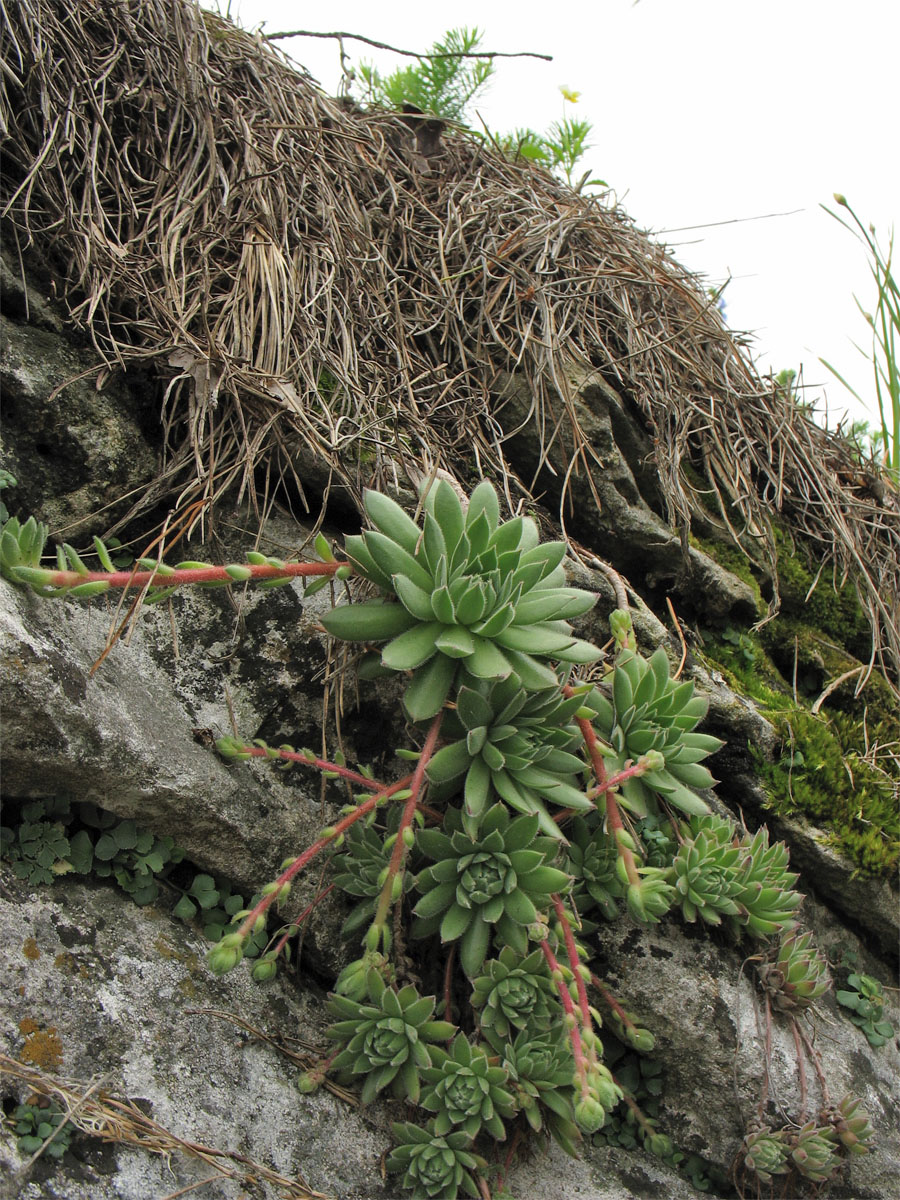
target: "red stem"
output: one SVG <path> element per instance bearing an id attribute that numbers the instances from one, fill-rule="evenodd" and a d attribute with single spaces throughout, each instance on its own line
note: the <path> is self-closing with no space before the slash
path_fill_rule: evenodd
<path id="1" fill-rule="evenodd" d="M 256 746 L 248 744 L 232 743 L 237 753 L 242 757 L 280 758 L 285 761 L 313 767 L 320 770 L 333 773 L 351 782 L 359 784 L 370 790 L 374 787 L 380 790 L 384 790 L 384 785 L 375 780 L 332 762 L 293 751 Z M 392 785 L 392 791 L 407 786 L 413 777 L 408 775 L 396 784 Z M 232 757 L 230 753 L 225 757 Z"/>
<path id="2" fill-rule="evenodd" d="M 333 890 L 335 884 L 331 883 L 317 895 L 311 903 L 293 920 L 288 928 L 278 941 L 273 948 L 273 954 L 278 955 L 288 940 L 322 899 Z"/>
<path id="3" fill-rule="evenodd" d="M 105 582 L 112 588 L 142 587 L 148 584 L 157 587 L 169 587 L 189 584 L 242 582 L 231 577 L 224 566 L 209 566 L 200 568 L 185 568 L 168 571 L 153 570 L 93 571 L 81 572 L 46 569 L 46 577 L 43 586 L 69 587 L 92 582 Z M 256 565 L 241 563 L 228 565 L 241 567 L 250 572 L 248 579 L 256 580 L 333 575 L 340 567 L 352 564 L 334 561 L 326 563 L 291 563 L 278 567 L 267 564 Z"/>
<path id="4" fill-rule="evenodd" d="M 278 877 L 271 892 L 260 900 L 243 921 L 237 931 L 243 937 L 247 937 L 258 919 L 278 897 L 285 884 L 289 882 L 326 846 L 358 820 L 369 813 L 381 802 L 395 792 L 402 789 L 406 782 L 402 780 L 370 797 L 328 830 L 328 835 L 320 838 L 302 854 Z"/>
<path id="5" fill-rule="evenodd" d="M 629 1016 L 626 1011 L 615 997 L 605 986 L 595 974 L 591 973 L 590 979 L 592 984 L 602 996 L 605 1002 L 626 1027 L 636 1028 L 634 1022 Z"/>
<path id="6" fill-rule="evenodd" d="M 580 969 L 581 961 L 565 909 L 561 899 L 558 894 L 552 894 L 551 899 L 559 922 L 562 927 L 567 953 L 574 978 L 575 978 L 582 1018 L 582 1024 L 584 1028 L 590 1028 L 592 1024 L 585 982 Z"/>
<path id="7" fill-rule="evenodd" d="M 576 1070 L 581 1082 L 582 1094 L 586 1095 L 589 1090 L 587 1079 L 587 1066 L 583 1050 L 580 1032 L 578 1025 L 578 1017 L 571 996 L 563 978 L 556 980 L 556 984 L 565 1013 L 573 1022 L 568 1032 L 572 1044 Z M 552 973 L 557 972 L 562 976 L 562 970 L 559 963 L 549 945 L 548 940 L 544 939 L 539 944 Z"/>
<path id="8" fill-rule="evenodd" d="M 444 1007 L 443 1020 L 452 1021 L 451 1010 L 451 987 L 452 969 L 455 958 L 455 952 L 456 948 L 455 943 L 451 943 L 446 963 L 444 977 Z"/>
<path id="9" fill-rule="evenodd" d="M 616 788 L 622 783 L 633 777 L 639 777 L 646 772 L 646 768 L 637 763 L 633 764 L 607 779 L 605 785 L 602 786 L 602 790 L 609 791 Z"/>
<path id="10" fill-rule="evenodd" d="M 611 782 L 607 777 L 605 766 L 594 729 L 587 719 L 575 717 L 580 729 L 591 760 L 592 767 L 597 778 L 600 791 L 605 791 L 608 826 L 612 833 L 617 852 L 623 861 L 630 884 L 639 886 L 641 882 L 633 852 L 620 840 L 619 834 L 626 834 L 625 829 L 614 792 L 610 790 Z"/>
<path id="11" fill-rule="evenodd" d="M 401 818 L 388 867 L 387 877 L 383 886 L 373 923 L 375 927 L 380 928 L 384 925 L 391 902 L 393 880 L 401 870 L 408 850 L 403 836 L 406 829 L 412 825 L 420 795 L 425 779 L 425 771 L 436 746 L 444 714 L 442 709 L 435 717 L 430 728 L 420 757 L 415 769 L 410 786 L 410 795 L 406 802 Z"/>

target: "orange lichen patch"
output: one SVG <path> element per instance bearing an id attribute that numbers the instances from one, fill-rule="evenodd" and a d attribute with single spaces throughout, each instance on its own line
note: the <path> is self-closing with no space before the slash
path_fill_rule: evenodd
<path id="1" fill-rule="evenodd" d="M 20 1055 L 20 1060 L 45 1070 L 56 1070 L 61 1066 L 63 1054 L 62 1045 L 55 1027 L 48 1027 L 42 1030 L 32 1018 L 24 1018 L 19 1024 L 19 1029 L 26 1039 Z"/>
<path id="2" fill-rule="evenodd" d="M 37 960 L 40 956 L 40 951 L 34 938 L 30 937 L 23 942 L 22 951 L 25 957 L 32 961 Z"/>

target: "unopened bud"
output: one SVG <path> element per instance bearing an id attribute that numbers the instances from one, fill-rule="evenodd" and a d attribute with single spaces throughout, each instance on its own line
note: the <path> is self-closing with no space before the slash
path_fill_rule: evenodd
<path id="1" fill-rule="evenodd" d="M 254 966 L 251 973 L 253 980 L 258 983 L 262 983 L 267 982 L 274 978 L 277 972 L 277 962 L 274 956 L 267 956 L 260 959 Z"/>
<path id="2" fill-rule="evenodd" d="M 592 1134 L 598 1131 L 605 1123 L 607 1114 L 602 1105 L 594 1098 L 589 1096 L 578 1101 L 575 1105 L 575 1118 L 578 1125 L 585 1133 Z"/>
<path id="3" fill-rule="evenodd" d="M 637 1051 L 641 1053 L 649 1053 L 655 1048 L 655 1037 L 649 1030 L 634 1026 L 625 1026 L 625 1033 L 628 1043 Z"/>
<path id="4" fill-rule="evenodd" d="M 645 1144 L 652 1154 L 662 1158 L 672 1155 L 674 1151 L 674 1147 L 670 1138 L 666 1135 L 658 1133 L 654 1133 L 647 1139 Z"/>

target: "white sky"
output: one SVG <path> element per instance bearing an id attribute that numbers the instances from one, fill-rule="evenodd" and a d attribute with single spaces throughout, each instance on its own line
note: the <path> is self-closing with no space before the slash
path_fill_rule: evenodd
<path id="1" fill-rule="evenodd" d="M 717 285 L 732 276 L 725 297 L 730 327 L 754 333 L 757 360 L 764 369 L 802 368 L 808 399 L 826 393 L 831 424 L 849 404 L 853 416 L 868 416 L 818 361 L 820 355 L 832 362 L 875 407 L 871 368 L 851 343 L 869 346 L 868 330 L 853 301 L 854 292 L 868 309 L 875 303 L 865 250 L 818 206 L 842 191 L 865 223 L 873 222 L 885 249 L 900 197 L 900 139 L 895 66 L 900 37 L 900 4 L 892 0 L 695 0 L 570 0 L 569 4 L 458 0 L 450 4 L 340 0 L 318 7 L 287 0 L 230 0 L 231 15 L 247 29 L 264 23 L 266 33 L 299 28 L 357 33 L 409 50 L 425 50 L 451 26 L 478 26 L 484 50 L 533 51 L 554 55 L 551 63 L 528 58 L 497 61 L 497 75 L 477 107 L 490 129 L 503 133 L 527 124 L 541 131 L 563 114 L 561 84 L 582 93 L 572 114 L 594 122 L 593 145 L 582 167 L 607 180 L 634 221 L 674 247 L 679 261 Z M 276 44 L 305 66 L 327 91 L 335 92 L 341 75 L 337 42 L 300 38 Z M 353 60 L 369 59 L 384 73 L 410 61 L 348 40 L 346 47 Z M 746 218 L 795 210 L 793 215 L 753 221 Z"/>

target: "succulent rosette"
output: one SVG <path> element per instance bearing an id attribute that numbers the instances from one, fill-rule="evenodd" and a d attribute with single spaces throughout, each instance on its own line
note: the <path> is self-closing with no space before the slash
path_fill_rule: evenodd
<path id="1" fill-rule="evenodd" d="M 721 915 L 736 916 L 741 912 L 733 897 L 739 889 L 736 868 L 741 858 L 741 849 L 737 842 L 734 823 L 713 815 L 692 818 L 690 825 L 690 838 L 681 845 L 670 870 L 671 881 L 676 889 L 683 914 L 688 921 L 695 921 L 699 915 L 708 924 L 721 924 Z"/>
<path id="2" fill-rule="evenodd" d="M 581 1136 L 574 1119 L 574 1081 L 575 1070 L 571 1042 L 559 1027 L 537 1034 L 524 1029 L 511 1041 L 506 1041 L 491 1028 L 484 1031 L 509 1075 L 508 1086 L 514 1096 L 517 1109 L 521 1111 L 535 1131 L 541 1131 L 546 1126 L 551 1134 L 567 1153 L 576 1156 L 576 1145 Z"/>
<path id="3" fill-rule="evenodd" d="M 484 961 L 493 931 L 500 942 L 524 954 L 527 949 L 527 927 L 537 922 L 538 912 L 549 908 L 551 894 L 569 889 L 570 876 L 549 864 L 557 852 L 558 842 L 537 836 L 538 815 L 523 815 L 511 820 L 509 812 L 502 804 L 496 804 L 484 814 L 478 838 L 473 841 L 462 828 L 462 813 L 456 808 L 447 809 L 443 829 L 424 829 L 417 834 L 418 847 L 435 864 L 420 873 L 415 883 L 422 896 L 414 910 L 417 919 L 413 927 L 414 936 L 427 936 L 439 931 L 443 941 L 460 941 L 460 961 L 469 978 L 476 976 Z"/>
<path id="4" fill-rule="evenodd" d="M 496 1140 L 505 1140 L 506 1133 L 502 1118 L 513 1116 L 515 1109 L 514 1098 L 506 1088 L 509 1073 L 501 1066 L 491 1065 L 484 1049 L 478 1045 L 473 1046 L 464 1035 L 458 1033 L 448 1052 L 438 1047 L 431 1049 L 432 1067 L 423 1069 L 422 1076 L 428 1086 L 423 1088 L 420 1102 L 423 1107 L 437 1113 L 434 1122 L 435 1133 L 440 1136 L 457 1126 L 473 1139 L 483 1128 Z"/>
<path id="5" fill-rule="evenodd" d="M 332 635 L 353 641 L 387 641 L 380 660 L 388 670 L 414 672 L 402 701 L 411 720 L 425 720 L 440 711 L 460 671 L 465 679 L 503 679 L 515 673 L 526 690 L 555 688 L 558 678 L 546 659 L 571 663 L 593 663 L 601 654 L 597 648 L 574 637 L 568 620 L 586 613 L 596 601 L 595 594 L 567 587 L 562 562 L 566 549 L 564 542 L 540 543 L 537 524 L 524 516 L 501 523 L 498 496 L 487 480 L 476 486 L 465 509 L 454 489 L 442 479 L 423 497 L 424 519 L 421 529 L 390 497 L 367 490 L 363 504 L 373 528 L 346 539 L 345 550 L 356 571 L 391 597 L 333 609 L 321 622 Z"/>
<path id="6" fill-rule="evenodd" d="M 764 825 L 754 834 L 745 833 L 741 839 L 741 857 L 736 877 L 733 898 L 741 913 L 734 920 L 735 925 L 746 926 L 755 936 L 768 937 L 792 929 L 796 924 L 796 912 L 804 897 L 793 888 L 800 876 L 788 870 L 789 854 L 784 842 L 769 844 L 769 831 Z"/>
<path id="7" fill-rule="evenodd" d="M 761 1182 L 771 1183 L 773 1176 L 787 1174 L 790 1168 L 788 1160 L 790 1152 L 782 1131 L 775 1132 L 764 1127 L 754 1130 L 745 1137 L 743 1146 L 744 1156 L 744 1165 L 755 1173 Z"/>
<path id="8" fill-rule="evenodd" d="M 461 1190 L 475 1200 L 480 1200 L 481 1194 L 470 1173 L 476 1169 L 487 1169 L 487 1162 L 469 1149 L 472 1140 L 463 1131 L 437 1135 L 434 1129 L 434 1122 L 430 1121 L 424 1128 L 409 1122 L 392 1124 L 392 1132 L 397 1144 L 388 1157 L 386 1164 L 387 1170 L 394 1174 L 402 1173 L 401 1186 L 412 1191 L 412 1200 L 457 1200 Z"/>
<path id="9" fill-rule="evenodd" d="M 837 1140 L 845 1150 L 854 1155 L 865 1154 L 871 1149 L 875 1138 L 875 1132 L 863 1107 L 861 1098 L 852 1094 L 847 1094 L 838 1105 L 825 1110 L 821 1116 L 831 1127 Z"/>
<path id="10" fill-rule="evenodd" d="M 537 814 L 542 833 L 561 840 L 563 836 L 547 810 L 547 803 L 579 811 L 596 811 L 579 784 L 579 774 L 585 770 L 585 761 L 572 752 L 581 745 L 580 732 L 570 719 L 581 706 L 581 695 L 566 698 L 558 687 L 529 693 L 523 690 L 517 676 L 497 681 L 473 681 L 473 686 L 460 686 L 456 699 L 456 712 L 447 718 L 444 729 L 452 735 L 455 727 L 462 735 L 439 749 L 428 764 L 428 774 L 433 786 L 432 795 L 438 799 L 461 789 L 464 797 L 463 826 L 475 837 L 479 824 L 492 796 L 500 796 L 514 811 Z"/>
<path id="11" fill-rule="evenodd" d="M 483 973 L 473 980 L 472 1006 L 480 1011 L 479 1020 L 482 1030 L 490 1028 L 501 1037 L 508 1035 L 512 1026 L 522 1030 L 526 1027 L 533 1032 L 547 1028 L 560 1012 L 555 988 L 543 954 L 539 949 L 525 957 L 506 945 L 498 958 L 484 962 Z"/>
<path id="12" fill-rule="evenodd" d="M 391 845 L 386 834 L 363 822 L 359 822 L 347 831 L 342 849 L 335 855 L 334 864 L 337 869 L 333 882 L 336 887 L 358 899 L 344 923 L 342 933 L 347 936 L 360 928 L 373 914 L 384 882 L 384 872 L 390 861 Z M 412 886 L 412 876 L 404 872 L 403 881 L 404 892 Z"/>
<path id="13" fill-rule="evenodd" d="M 326 1006 L 331 1015 L 343 1018 L 326 1030 L 328 1038 L 345 1044 L 330 1066 L 337 1071 L 366 1076 L 361 1095 L 361 1103 L 368 1103 L 390 1083 L 394 1097 L 418 1102 L 420 1091 L 419 1071 L 432 1065 L 428 1043 L 448 1041 L 457 1029 L 449 1022 L 431 1019 L 436 1005 L 434 997 L 420 997 L 412 984 L 397 991 L 387 985 L 379 971 L 373 968 L 368 971 L 366 978 L 367 995 L 362 1002 L 337 994 L 331 995 Z"/>
<path id="14" fill-rule="evenodd" d="M 793 1135 L 790 1156 L 792 1163 L 803 1176 L 815 1183 L 824 1183 L 831 1179 L 842 1163 L 837 1150 L 838 1144 L 833 1126 L 817 1127 L 814 1122 L 808 1122 Z"/>
<path id="15" fill-rule="evenodd" d="M 574 879 L 572 897 L 579 914 L 586 914 L 596 905 L 607 920 L 614 920 L 618 915 L 617 900 L 625 896 L 625 887 L 617 873 L 618 855 L 612 838 L 597 820 L 592 823 L 587 819 L 575 817 L 566 829 L 568 840 L 566 868 Z"/>
<path id="16" fill-rule="evenodd" d="M 806 932 L 783 938 L 778 947 L 772 951 L 766 961 L 756 967 L 773 1007 L 779 1011 L 794 1012 L 808 1008 L 831 986 L 826 960 L 812 943 L 812 933 Z"/>
<path id="17" fill-rule="evenodd" d="M 665 767 L 625 781 L 620 788 L 623 804 L 640 818 L 656 811 L 655 795 L 689 815 L 703 815 L 709 808 L 694 790 L 710 788 L 716 781 L 701 761 L 721 747 L 721 739 L 694 731 L 708 710 L 708 701 L 694 694 L 693 682 L 678 683 L 671 678 L 669 661 L 663 648 L 657 649 L 648 661 L 629 647 L 617 654 L 609 696 L 597 688 L 584 703 L 595 711 L 594 725 L 613 750 L 608 768 L 611 773 L 621 771 L 629 760 L 635 761 L 653 749 L 664 755 Z"/>

